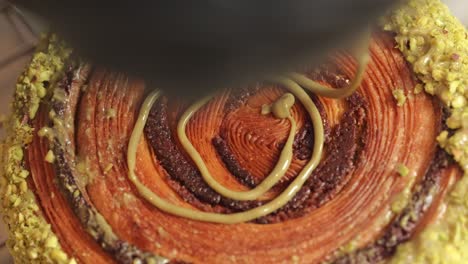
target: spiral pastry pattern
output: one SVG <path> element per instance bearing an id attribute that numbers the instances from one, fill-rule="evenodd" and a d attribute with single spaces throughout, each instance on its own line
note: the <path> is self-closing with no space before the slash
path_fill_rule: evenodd
<path id="1" fill-rule="evenodd" d="M 17 86 L 10 136 L 2 147 L 5 174 L 2 178 L 2 206 L 10 231 L 9 246 L 18 262 L 61 263 L 376 263 L 412 250 L 413 240 L 424 238 L 425 230 L 430 230 L 453 210 L 447 201 L 464 184 L 462 154 L 457 154 L 453 139 L 462 131 L 462 114 L 453 109 L 456 99 L 448 103 L 441 90 L 434 89 L 435 97 L 420 91 L 423 84 L 429 87 L 424 61 L 410 58 L 411 38 L 405 43 L 397 22 L 389 22 L 394 33 L 374 29 L 368 44 L 368 62 L 345 51 L 330 55 L 327 62 L 316 68 L 309 68 L 248 86 L 223 90 L 201 101 L 191 102 L 169 97 L 147 86 L 143 80 L 97 66 L 79 59 L 53 34 L 41 46 Z"/>

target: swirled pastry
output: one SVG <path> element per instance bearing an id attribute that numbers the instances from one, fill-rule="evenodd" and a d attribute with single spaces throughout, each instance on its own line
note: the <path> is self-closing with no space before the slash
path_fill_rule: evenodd
<path id="1" fill-rule="evenodd" d="M 330 55 L 328 62 L 317 68 L 305 68 L 244 87 L 228 89 L 192 102 L 166 96 L 158 87 L 148 87 L 143 80 L 81 61 L 54 34 L 45 39 L 17 84 L 14 103 L 14 112 L 8 124 L 10 134 L 2 145 L 1 205 L 10 234 L 8 245 L 18 263 L 374 263 L 385 261 L 400 263 L 464 263 L 468 256 L 467 197 L 468 179 L 463 176 L 468 164 L 467 131 L 468 43 L 466 31 L 438 0 L 414 0 L 382 21 L 383 27 L 374 30 L 365 45 L 355 52 L 345 51 Z"/>

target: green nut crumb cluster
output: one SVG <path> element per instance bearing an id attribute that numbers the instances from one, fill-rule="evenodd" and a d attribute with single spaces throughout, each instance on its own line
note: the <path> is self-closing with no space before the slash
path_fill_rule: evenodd
<path id="1" fill-rule="evenodd" d="M 428 93 L 439 97 L 450 110 L 451 114 L 447 121 L 447 126 L 456 131 L 450 136 L 448 131 L 442 132 L 438 138 L 439 144 L 454 157 L 467 175 L 468 171 L 468 35 L 464 26 L 455 18 L 451 14 L 447 7 L 438 0 L 411 0 L 408 4 L 390 15 L 386 18 L 384 29 L 397 33 L 396 38 L 398 46 L 423 84 L 417 86 L 414 93 L 418 94 L 423 88 Z M 409 242 L 400 246 L 397 251 L 397 255 L 392 259 L 392 263 L 465 263 L 468 258 L 468 177 L 464 176 L 456 185 L 449 195 L 445 202 L 447 206 L 444 216 L 436 223 L 428 228 Z"/>
<path id="2" fill-rule="evenodd" d="M 397 165 L 396 169 L 399 175 L 403 177 L 406 177 L 409 173 L 410 172 L 409 168 L 405 165 L 400 163 L 400 164 Z"/>
<path id="3" fill-rule="evenodd" d="M 392 94 L 395 99 L 397 103 L 397 106 L 403 106 L 406 101 L 407 98 L 402 89 L 396 89 L 392 91 Z"/>
<path id="4" fill-rule="evenodd" d="M 42 40 L 42 44 L 34 55 L 30 64 L 17 82 L 12 116 L 4 122 L 8 136 L 0 145 L 0 193 L 4 194 L 0 198 L 2 216 L 4 221 L 8 225 L 9 237 L 7 243 L 16 263 L 63 263 L 72 264 L 77 262 L 73 259 L 68 257 L 66 253 L 62 250 L 59 242 L 50 225 L 43 217 L 33 194 L 28 188 L 27 181 L 30 173 L 24 166 L 25 148 L 32 140 L 35 130 L 29 125 L 29 121 L 35 117 L 42 99 L 46 97 L 59 76 L 56 75 L 63 71 L 64 61 L 71 53 L 53 35 Z"/>

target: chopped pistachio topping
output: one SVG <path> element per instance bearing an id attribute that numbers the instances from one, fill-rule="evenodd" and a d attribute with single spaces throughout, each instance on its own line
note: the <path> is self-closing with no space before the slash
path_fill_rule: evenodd
<path id="1" fill-rule="evenodd" d="M 7 118 L 5 114 L 0 114 L 0 126 L 4 123 L 6 123 L 4 122 L 8 119 Z"/>
<path id="2" fill-rule="evenodd" d="M 399 174 L 400 176 L 404 177 L 407 182 L 407 183 L 404 189 L 394 197 L 392 202 L 391 205 L 391 211 L 396 214 L 400 213 L 402 212 L 404 208 L 406 208 L 409 203 L 411 199 L 412 191 L 412 189 L 414 186 L 416 175 L 415 173 L 410 173 L 410 170 L 405 165 L 400 163 L 396 166 L 396 170 Z"/>
<path id="3" fill-rule="evenodd" d="M 401 163 L 397 165 L 396 169 L 398 173 L 400 176 L 405 177 L 409 174 L 409 168 L 403 164 L 402 165 Z"/>
<path id="4" fill-rule="evenodd" d="M 8 136 L 0 143 L 0 193 L 5 194 L 0 197 L 1 211 L 4 221 L 8 224 L 9 237 L 7 244 L 16 263 L 76 263 L 62 250 L 59 242 L 50 225 L 42 216 L 33 192 L 28 189 L 27 181 L 30 173 L 24 166 L 25 149 L 32 141 L 34 129 L 28 125 L 27 120 L 35 117 L 41 101 L 49 93 L 55 84 L 64 65 L 64 61 L 71 52 L 60 43 L 54 35 L 47 40 L 43 40 L 41 46 L 33 56 L 31 63 L 21 76 L 17 82 L 12 116 L 5 123 Z"/>
<path id="5" fill-rule="evenodd" d="M 49 150 L 46 155 L 45 157 L 45 161 L 49 163 L 54 163 L 55 159 L 55 155 L 52 150 Z"/>
<path id="6" fill-rule="evenodd" d="M 293 255 L 291 258 L 292 263 L 294 263 L 295 264 L 300 262 L 300 257 L 296 255 Z"/>
<path id="7" fill-rule="evenodd" d="M 415 93 L 413 94 L 421 94 L 419 93 L 423 92 L 424 88 L 422 84 L 417 84 L 415 87 L 413 92 Z"/>
<path id="8" fill-rule="evenodd" d="M 39 51 L 34 54 L 31 62 L 28 68 L 22 75 L 16 85 L 16 89 L 14 105 L 15 110 L 21 112 L 26 111 L 30 119 L 34 118 L 39 107 L 40 102 L 46 95 L 49 89 L 50 83 L 55 81 L 60 73 L 64 66 L 64 62 L 63 58 L 69 57 L 71 51 L 64 46 L 66 45 L 61 45 L 56 37 L 53 34 L 50 38 L 45 50 Z"/>
<path id="9" fill-rule="evenodd" d="M 409 188 L 405 188 L 403 191 L 396 196 L 391 205 L 391 208 L 392 212 L 396 213 L 400 213 L 408 204 L 411 197 L 411 191 Z"/>
<path id="10" fill-rule="evenodd" d="M 396 89 L 392 91 L 392 94 L 395 99 L 397 103 L 397 106 L 403 106 L 407 99 L 405 94 L 403 90 L 401 89 Z"/>
<path id="11" fill-rule="evenodd" d="M 49 127 L 43 127 L 37 132 L 38 136 L 42 137 L 46 137 L 50 142 L 52 142 L 55 136 L 55 130 Z"/>
<path id="12" fill-rule="evenodd" d="M 437 139 L 439 143 L 460 165 L 466 174 L 468 174 L 468 108 L 467 104 L 468 94 L 468 35 L 465 28 L 439 0 L 411 0 L 408 4 L 393 13 L 385 19 L 384 29 L 397 33 L 396 38 L 398 46 L 423 84 L 425 92 L 439 97 L 450 110 L 451 115 L 447 122 L 448 127 L 456 130 L 451 137 L 447 131 L 442 132 Z M 445 202 L 447 206 L 444 214 L 439 220 L 409 242 L 399 246 L 396 254 L 391 263 L 466 263 L 468 256 L 468 177 L 464 176 L 450 193 Z M 421 88 L 416 85 L 415 94 Z"/>
<path id="13" fill-rule="evenodd" d="M 447 122 L 448 128 L 453 129 L 468 128 L 468 108 L 460 108 L 456 109 L 453 109 L 453 110 L 450 117 L 448 118 Z"/>
<path id="14" fill-rule="evenodd" d="M 103 174 L 108 174 L 112 169 L 114 165 L 110 163 L 111 164 L 109 164 L 105 167 L 103 172 L 105 173 Z"/>
<path id="15" fill-rule="evenodd" d="M 110 119 L 115 118 L 116 116 L 116 110 L 112 108 L 108 109 L 106 111 L 106 117 Z"/>
<path id="16" fill-rule="evenodd" d="M 267 104 L 263 104 L 265 105 L 262 105 L 261 112 L 262 115 L 267 115 L 271 113 L 271 106 Z"/>
<path id="17" fill-rule="evenodd" d="M 464 128 L 456 131 L 453 135 L 449 137 L 448 131 L 443 131 L 437 138 L 440 145 L 442 147 L 448 152 L 452 154 L 453 158 L 460 164 L 465 171 L 468 171 L 468 128 Z"/>

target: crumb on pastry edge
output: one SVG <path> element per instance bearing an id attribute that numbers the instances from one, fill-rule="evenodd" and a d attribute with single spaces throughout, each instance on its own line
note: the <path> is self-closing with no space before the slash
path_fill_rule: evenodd
<path id="1" fill-rule="evenodd" d="M 383 19 L 384 29 L 396 33 L 397 48 L 402 52 L 420 81 L 423 83 L 425 92 L 438 97 L 450 111 L 451 115 L 447 121 L 448 128 L 456 130 L 451 137 L 447 131 L 443 131 L 437 138 L 439 145 L 452 156 L 462 168 L 465 176 L 457 183 L 447 196 L 444 202 L 446 207 L 444 215 L 434 224 L 428 227 L 409 242 L 399 245 L 396 255 L 389 262 L 394 263 L 464 263 L 468 257 L 468 176 L 468 112 L 468 34 L 466 28 L 454 17 L 446 6 L 437 0 L 412 0 L 407 4 Z"/>
<path id="2" fill-rule="evenodd" d="M 24 156 L 25 148 L 31 143 L 35 129 L 29 125 L 29 121 L 35 118 L 41 102 L 50 92 L 59 78 L 64 66 L 65 61 L 69 56 L 71 52 L 55 36 L 43 36 L 41 42 L 30 63 L 18 80 L 16 86 L 11 116 L 5 122 L 5 128 L 7 132 L 7 136 L 0 145 L 0 193 L 5 194 L 0 197 L 0 206 L 3 219 L 7 226 L 9 236 L 7 241 L 7 245 L 16 263 L 65 263 L 70 264 L 77 263 L 74 259 L 69 257 L 61 247 L 58 239 L 50 225 L 43 216 L 34 194 L 28 187 L 26 180 L 30 173 L 24 166 Z"/>

